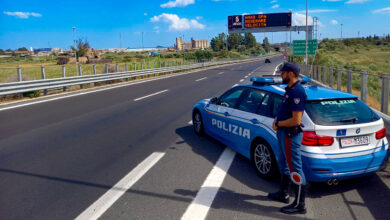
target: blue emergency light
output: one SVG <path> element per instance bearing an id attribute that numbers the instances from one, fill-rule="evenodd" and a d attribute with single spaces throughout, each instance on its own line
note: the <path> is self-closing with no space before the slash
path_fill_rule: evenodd
<path id="1" fill-rule="evenodd" d="M 281 76 L 277 75 L 265 75 L 261 76 L 254 76 L 250 78 L 250 81 L 257 85 L 267 85 L 282 84 L 283 81 Z M 311 78 L 309 77 L 303 76 L 299 76 L 298 78 L 301 82 L 301 84 L 305 84 L 311 81 Z"/>

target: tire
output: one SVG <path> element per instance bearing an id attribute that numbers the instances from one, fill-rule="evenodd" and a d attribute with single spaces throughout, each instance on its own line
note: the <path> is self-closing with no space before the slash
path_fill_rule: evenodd
<path id="1" fill-rule="evenodd" d="M 202 136 L 204 135 L 204 129 L 202 117 L 199 111 L 197 110 L 195 110 L 193 114 L 192 120 L 193 124 L 194 131 L 197 135 Z"/>
<path id="2" fill-rule="evenodd" d="M 257 173 L 257 174 L 263 178 L 268 179 L 274 179 L 278 177 L 279 172 L 277 163 L 273 152 L 271 146 L 270 148 L 269 144 L 262 140 L 255 140 L 252 145 L 251 154 L 251 159 Z"/>

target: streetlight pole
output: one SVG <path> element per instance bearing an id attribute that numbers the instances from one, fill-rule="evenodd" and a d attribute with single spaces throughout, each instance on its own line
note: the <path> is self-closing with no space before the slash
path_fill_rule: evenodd
<path id="1" fill-rule="evenodd" d="M 76 44 L 75 35 L 75 31 L 76 27 L 72 27 L 73 31 L 73 39 L 74 43 L 73 41 L 75 52 L 74 50 L 75 54 L 75 59 L 76 71 L 76 75 L 78 73 L 77 62 L 77 53 Z"/>
<path id="2" fill-rule="evenodd" d="M 342 32 L 343 23 L 342 25 L 341 23 L 341 39 L 343 39 Z"/>
<path id="3" fill-rule="evenodd" d="M 144 32 L 142 32 L 142 52 L 144 52 L 144 47 L 143 38 Z"/>
<path id="4" fill-rule="evenodd" d="M 305 51 L 305 65 L 307 69 L 308 57 L 308 0 L 306 0 L 306 36 Z"/>

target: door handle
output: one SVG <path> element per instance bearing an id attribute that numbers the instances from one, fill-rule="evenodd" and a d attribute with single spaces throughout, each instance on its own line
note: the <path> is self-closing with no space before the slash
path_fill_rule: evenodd
<path id="1" fill-rule="evenodd" d="M 250 120 L 253 124 L 258 124 L 261 122 L 255 118 Z"/>
<path id="2" fill-rule="evenodd" d="M 226 112 L 223 114 L 227 117 L 231 115 L 227 112 Z"/>

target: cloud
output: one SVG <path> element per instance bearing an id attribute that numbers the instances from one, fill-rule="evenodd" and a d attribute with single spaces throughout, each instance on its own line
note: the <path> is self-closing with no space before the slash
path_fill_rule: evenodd
<path id="1" fill-rule="evenodd" d="M 30 17 L 28 16 L 38 17 L 42 17 L 42 15 L 38 13 L 32 12 L 10 12 L 4 11 L 4 14 L 11 16 L 15 16 L 19 18 L 26 19 Z"/>
<path id="2" fill-rule="evenodd" d="M 338 21 L 336 20 L 331 20 L 331 22 L 330 23 L 334 25 L 337 25 L 338 23 Z"/>
<path id="3" fill-rule="evenodd" d="M 156 27 L 153 27 L 155 33 L 160 33 L 160 27 L 158 26 L 154 26 Z"/>
<path id="4" fill-rule="evenodd" d="M 180 18 L 178 15 L 174 14 L 170 14 L 164 13 L 160 15 L 152 17 L 150 20 L 152 22 L 157 22 L 162 21 L 166 23 L 169 23 L 169 29 L 172 30 L 179 30 L 198 29 L 204 29 L 205 27 L 206 26 L 193 19 L 189 20 L 186 18 Z"/>
<path id="5" fill-rule="evenodd" d="M 202 16 L 198 16 L 197 15 L 196 20 L 203 19 L 203 17 Z"/>
<path id="6" fill-rule="evenodd" d="M 308 10 L 308 13 L 323 13 L 332 12 L 336 12 L 339 10 L 329 9 L 316 9 L 312 10 Z M 297 13 L 306 13 L 306 11 L 304 10 L 300 11 L 297 11 Z"/>
<path id="7" fill-rule="evenodd" d="M 386 14 L 390 15 L 390 7 L 385 8 L 379 9 L 372 11 L 374 14 Z"/>
<path id="8" fill-rule="evenodd" d="M 306 15 L 297 13 L 294 13 L 292 17 L 292 26 L 302 26 L 306 25 Z M 308 25 L 313 25 L 313 18 L 310 16 L 308 16 Z"/>
<path id="9" fill-rule="evenodd" d="M 343 0 L 321 0 L 324 2 L 328 1 L 329 2 L 334 2 L 345 1 Z"/>
<path id="10" fill-rule="evenodd" d="M 144 13 L 144 16 L 147 16 L 148 14 L 149 13 Z"/>
<path id="11" fill-rule="evenodd" d="M 166 3 L 159 5 L 163 8 L 169 8 L 180 7 L 184 7 L 188 5 L 196 3 L 195 2 L 195 0 L 177 0 L 173 1 L 170 1 Z"/>
<path id="12" fill-rule="evenodd" d="M 350 0 L 346 2 L 346 4 L 350 4 L 363 3 L 368 1 L 370 0 Z"/>
<path id="13" fill-rule="evenodd" d="M 279 8 L 279 4 L 276 4 L 271 7 L 273 9 Z"/>
<path id="14" fill-rule="evenodd" d="M 277 2 L 277 0 L 272 0 L 270 3 L 272 4 Z"/>

